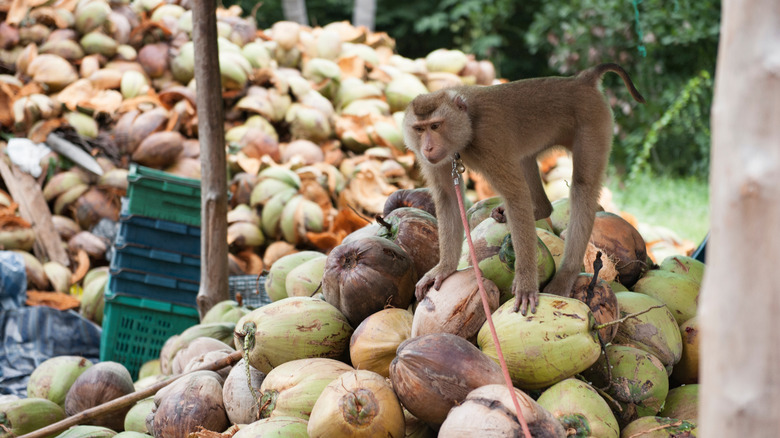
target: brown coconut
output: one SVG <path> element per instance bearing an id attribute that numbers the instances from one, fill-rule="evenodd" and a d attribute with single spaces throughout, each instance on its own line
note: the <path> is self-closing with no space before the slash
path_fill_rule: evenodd
<path id="1" fill-rule="evenodd" d="M 322 281 L 322 290 L 325 300 L 343 313 L 353 327 L 359 325 L 366 317 L 387 307 L 407 308 L 413 300 L 416 274 L 410 257 L 402 248 L 387 239 L 379 237 L 367 237 L 338 246 L 328 255 Z"/>
<path id="2" fill-rule="evenodd" d="M 412 337 L 436 333 L 450 333 L 465 338 L 476 345 L 476 336 L 486 320 L 484 308 L 475 273 L 471 267 L 455 272 L 446 279 L 438 290 L 430 289 L 426 296 L 416 307 L 412 327 Z M 491 280 L 483 278 L 484 285 L 491 313 L 499 307 L 500 290 Z"/>
<path id="3" fill-rule="evenodd" d="M 132 154 L 132 160 L 142 165 L 158 169 L 162 169 L 172 165 L 183 150 L 183 137 L 178 131 L 163 131 L 153 133 L 141 141 Z"/>
<path id="4" fill-rule="evenodd" d="M 157 393 L 154 399 L 156 407 L 153 412 L 153 416 L 147 417 L 147 426 L 155 437 L 178 438 L 187 438 L 189 434 L 197 432 L 201 428 L 213 431 L 224 431 L 230 424 L 224 407 L 222 385 L 223 381 L 219 375 L 211 371 L 198 371 L 191 374 L 186 375 Z"/>
<path id="5" fill-rule="evenodd" d="M 400 345 L 397 354 L 390 367 L 390 378 L 402 404 L 416 417 L 432 425 L 441 425 L 451 408 L 461 403 L 472 390 L 488 384 L 502 384 L 504 379 L 500 366 L 471 343 L 460 336 L 444 333 L 440 333 L 411 338 Z"/>
<path id="6" fill-rule="evenodd" d="M 579 274 L 575 281 L 571 293 L 571 297 L 579 300 L 588 305 L 597 323 L 602 324 L 616 320 L 620 317 L 618 301 L 608 282 L 599 277 L 601 270 L 600 264 L 595 262 L 594 267 L 595 274 Z M 616 324 L 600 329 L 598 333 L 601 341 L 604 344 L 610 343 L 617 333 L 618 325 Z M 597 259 L 600 260 L 600 254 Z"/>
<path id="7" fill-rule="evenodd" d="M 615 261 L 615 267 L 618 272 L 618 281 L 630 289 L 647 269 L 647 254 L 644 240 L 635 227 L 618 215 L 607 212 L 597 212 L 595 218 L 593 229 L 590 239 L 591 243 L 600 250 L 609 258 Z"/>
<path id="8" fill-rule="evenodd" d="M 65 398 L 64 407 L 68 416 L 72 416 L 86 410 L 134 392 L 133 380 L 128 370 L 120 363 L 109 361 L 104 361 L 91 366 L 78 377 L 70 388 Z M 95 419 L 90 420 L 88 424 L 106 427 L 116 431 L 124 431 L 124 417 L 132 406 L 128 406 Z"/>

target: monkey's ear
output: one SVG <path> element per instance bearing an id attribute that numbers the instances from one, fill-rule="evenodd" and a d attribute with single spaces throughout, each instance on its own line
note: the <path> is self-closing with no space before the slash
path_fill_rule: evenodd
<path id="1" fill-rule="evenodd" d="M 457 108 L 462 111 L 466 111 L 467 109 L 467 105 L 465 99 L 460 95 L 455 95 L 453 101 Z"/>

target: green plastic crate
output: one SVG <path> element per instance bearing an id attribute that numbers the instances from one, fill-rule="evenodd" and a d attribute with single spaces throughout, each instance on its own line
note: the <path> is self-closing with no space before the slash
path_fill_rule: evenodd
<path id="1" fill-rule="evenodd" d="M 198 323 L 199 317 L 197 309 L 190 307 L 144 298 L 106 294 L 100 348 L 100 360 L 117 362 L 122 364 L 129 370 L 133 380 L 137 380 L 140 367 L 147 361 L 158 358 L 163 345 L 171 337 Z"/>
<path id="2" fill-rule="evenodd" d="M 200 227 L 201 217 L 201 195 L 200 180 L 181 177 L 162 171 L 145 167 L 132 163 L 128 175 L 127 207 L 129 215 L 138 215 L 196 226 Z"/>

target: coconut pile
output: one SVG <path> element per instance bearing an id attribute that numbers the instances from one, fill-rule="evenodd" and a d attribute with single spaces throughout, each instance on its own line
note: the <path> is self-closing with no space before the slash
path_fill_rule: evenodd
<path id="1" fill-rule="evenodd" d="M 439 260 L 436 212 L 399 130 L 406 105 L 418 94 L 460 84 L 488 85 L 496 81 L 493 65 L 456 50 L 439 49 L 418 60 L 395 53 L 393 38 L 342 22 L 311 28 L 284 21 L 262 30 L 234 7 L 217 11 L 230 199 L 228 218 L 229 267 L 232 275 L 256 275 L 272 303 L 254 309 L 237 300 L 219 303 L 197 324 L 168 339 L 157 358 L 144 364 L 136 380 L 120 362 L 92 363 L 80 356 L 59 356 L 42 363 L 29 379 L 27 399 L 0 399 L 0 436 L 19 436 L 181 374 L 186 375 L 148 398 L 65 431 L 65 437 L 140 436 L 170 437 L 339 436 L 520 436 L 520 425 L 501 371 L 466 250 L 458 271 L 418 303 L 414 295 L 414 283 Z M 4 145 L 0 173 L 7 191 L 0 190 L 0 249 L 16 251 L 25 259 L 29 303 L 77 309 L 87 318 L 101 325 L 112 243 L 104 229 L 119 218 L 131 162 L 190 178 L 200 178 L 192 15 L 188 2 L 65 0 L 53 2 L 17 1 L 6 5 L 0 33 L 0 124 L 10 140 Z M 467 174 L 470 224 L 498 336 L 522 410 L 534 436 L 695 436 L 698 370 L 696 306 L 704 265 L 683 254 L 686 244 L 617 212 L 605 191 L 581 274 L 570 299 L 542 294 L 536 314 L 525 317 L 511 311 L 514 256 L 500 201 L 477 175 Z M 569 158 L 557 153 L 539 163 L 555 212 L 537 224 L 537 266 L 541 286 L 551 279 L 561 258 L 568 219 Z M 43 238 L 19 206 L 38 198 L 56 232 Z M 212 372 L 197 368 L 242 351 L 242 361 Z M 11 189 L 20 169 L 33 182 L 22 197 Z"/>

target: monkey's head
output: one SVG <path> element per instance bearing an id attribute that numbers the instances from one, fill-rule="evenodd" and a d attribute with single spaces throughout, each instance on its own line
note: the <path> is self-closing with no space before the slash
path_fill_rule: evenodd
<path id="1" fill-rule="evenodd" d="M 446 159 L 463 150 L 472 140 L 472 124 L 467 111 L 467 103 L 465 97 L 455 89 L 444 89 L 436 92 L 417 96 L 409 105 L 406 110 L 404 120 L 404 139 L 407 146 L 414 151 L 419 160 L 424 160 L 431 165 L 436 165 L 440 163 L 449 163 Z"/>

